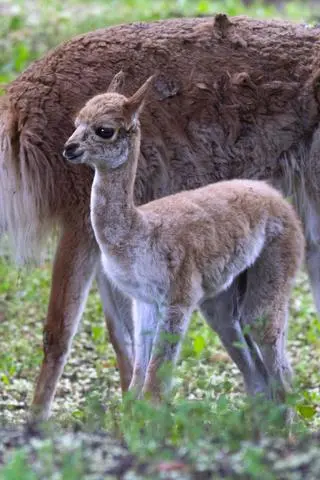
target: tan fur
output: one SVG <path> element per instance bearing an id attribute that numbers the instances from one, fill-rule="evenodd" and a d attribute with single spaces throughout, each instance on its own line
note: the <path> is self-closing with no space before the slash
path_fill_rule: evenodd
<path id="1" fill-rule="evenodd" d="M 174 363 L 177 359 L 182 337 L 186 330 L 191 313 L 197 307 L 201 309 L 210 323 L 209 309 L 220 295 L 233 288 L 240 276 L 246 272 L 247 284 L 243 301 L 239 303 L 240 318 L 222 317 L 215 327 L 243 374 L 248 391 L 252 393 L 263 391 L 273 398 L 283 400 L 289 381 L 290 367 L 286 358 L 285 345 L 289 296 L 293 280 L 302 261 L 304 246 L 303 234 L 298 219 L 292 208 L 278 192 L 263 182 L 248 180 L 226 181 L 159 199 L 137 208 L 134 204 L 134 184 L 140 149 L 140 135 L 139 116 L 152 79 L 152 77 L 129 99 L 115 92 L 93 97 L 80 112 L 75 123 L 77 128 L 65 145 L 64 155 L 70 162 L 85 163 L 96 168 L 91 197 L 91 221 L 102 255 L 102 262 L 106 273 L 118 288 L 133 299 L 135 312 L 135 365 L 130 388 L 157 398 L 162 396 L 165 384 L 160 374 L 164 363 Z M 261 352 L 264 371 L 250 350 L 252 339 L 246 344 L 244 333 L 239 330 L 240 349 L 245 349 L 247 358 L 239 360 L 232 344 L 234 339 L 221 331 L 222 326 L 230 328 L 238 321 L 239 327 L 250 324 Z"/>
<path id="2" fill-rule="evenodd" d="M 57 219 L 45 217 L 50 207 L 47 202 L 48 198 L 43 196 L 40 191 L 41 186 L 46 192 L 52 189 L 50 172 L 47 179 L 40 178 L 41 170 L 37 165 L 43 161 L 41 150 L 29 148 L 30 132 L 24 131 L 23 146 L 16 134 L 16 118 L 12 111 L 7 107 L 5 98 L 0 100 L 0 109 L 5 115 L 0 116 L 0 130 L 2 134 L 0 149 L 0 190 L 1 194 L 0 209 L 0 232 L 5 231 L 9 233 L 11 242 L 18 262 L 23 263 L 31 258 L 39 258 L 44 243 L 50 230 L 54 227 Z M 19 166 L 15 163 L 19 157 Z"/>
<path id="3" fill-rule="evenodd" d="M 280 21 L 261 21 L 240 17 L 230 18 L 220 15 L 215 18 L 165 20 L 149 24 L 122 25 L 81 35 L 61 45 L 33 64 L 8 87 L 5 97 L 0 101 L 0 230 L 8 231 L 18 258 L 24 260 L 39 256 L 41 242 L 57 223 L 61 233 L 53 269 L 52 286 L 45 330 L 45 356 L 33 404 L 40 413 L 49 411 L 58 378 L 62 370 L 74 331 L 87 295 L 89 280 L 96 271 L 110 337 L 118 357 L 122 388 L 127 390 L 132 374 L 132 334 L 131 305 L 108 280 L 101 268 L 98 251 L 89 220 L 89 200 L 93 175 L 87 166 L 65 164 L 61 154 L 64 143 L 72 131 L 74 116 L 89 98 L 104 91 L 115 73 L 121 68 L 126 79 L 122 94 L 130 95 L 147 76 L 156 71 L 160 72 L 155 82 L 155 94 L 151 96 L 141 116 L 142 140 L 135 189 L 136 203 L 142 203 L 182 190 L 199 187 L 218 180 L 237 178 L 268 179 L 285 193 L 293 196 L 304 224 L 307 240 L 307 263 L 316 304 L 320 311 L 320 178 L 318 164 L 320 151 L 319 118 L 319 29 Z M 221 310 L 230 308 L 219 301 Z"/>

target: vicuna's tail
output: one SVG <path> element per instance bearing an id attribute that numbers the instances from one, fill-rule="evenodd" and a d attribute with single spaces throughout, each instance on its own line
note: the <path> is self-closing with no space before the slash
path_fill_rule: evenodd
<path id="1" fill-rule="evenodd" d="M 0 99 L 0 233 L 7 233 L 17 261 L 22 262 L 38 260 L 41 254 L 41 247 L 53 226 L 52 217 L 49 213 L 48 184 L 48 173 L 41 166 L 47 164 L 41 160 L 43 154 L 37 145 L 39 142 L 35 141 L 31 134 L 24 130 L 16 114 L 10 104 L 8 98 L 5 96 Z"/>

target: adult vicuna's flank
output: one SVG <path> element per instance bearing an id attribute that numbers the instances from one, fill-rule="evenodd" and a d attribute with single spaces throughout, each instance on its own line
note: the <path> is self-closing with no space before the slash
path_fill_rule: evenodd
<path id="1" fill-rule="evenodd" d="M 226 181 L 156 200 L 138 208 L 134 204 L 134 184 L 140 148 L 140 132 L 139 115 L 152 81 L 152 76 L 129 99 L 117 92 L 121 78 L 121 72 L 112 81 L 108 92 L 90 99 L 77 116 L 76 129 L 65 145 L 64 155 L 71 162 L 88 164 L 96 168 L 91 196 L 91 220 L 102 255 L 102 260 L 106 273 L 121 290 L 134 299 L 135 359 L 133 376 L 130 387 L 139 393 L 147 393 L 156 398 L 161 397 L 168 386 L 170 375 L 165 378 L 159 374 L 163 365 L 174 365 L 177 359 L 181 342 L 193 310 L 199 308 L 208 322 L 219 335 L 225 347 L 242 372 L 247 390 L 251 395 L 261 391 L 273 399 L 283 399 L 290 382 L 290 368 L 285 351 L 288 305 L 292 283 L 303 256 L 304 241 L 299 222 L 292 208 L 278 192 L 263 182 L 246 180 Z M 252 335 L 245 335 L 242 328 L 249 324 Z"/>

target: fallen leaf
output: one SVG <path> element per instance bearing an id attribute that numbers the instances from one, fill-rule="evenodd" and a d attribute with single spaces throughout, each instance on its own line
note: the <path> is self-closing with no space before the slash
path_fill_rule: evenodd
<path id="1" fill-rule="evenodd" d="M 174 461 L 170 462 L 162 462 L 157 465 L 155 469 L 158 472 L 162 472 L 181 471 L 186 471 L 190 468 L 189 467 L 188 465 L 178 461 Z"/>

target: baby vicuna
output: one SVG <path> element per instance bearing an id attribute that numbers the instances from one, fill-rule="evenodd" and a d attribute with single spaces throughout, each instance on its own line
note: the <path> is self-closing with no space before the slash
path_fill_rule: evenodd
<path id="1" fill-rule="evenodd" d="M 91 219 L 96 237 L 99 244 L 106 273 L 122 291 L 133 299 L 135 338 L 135 364 L 130 388 L 140 394 L 147 394 L 156 399 L 162 396 L 170 384 L 170 375 L 162 366 L 173 366 L 177 359 L 182 339 L 193 311 L 198 308 L 211 326 L 219 335 L 226 349 L 243 374 L 247 391 L 252 394 L 263 392 L 270 398 L 282 400 L 290 383 L 290 368 L 285 351 L 289 295 L 295 275 L 302 259 L 304 242 L 299 223 L 293 210 L 280 194 L 264 182 L 240 180 L 226 181 L 159 199 L 139 207 L 134 205 L 134 186 L 140 148 L 140 131 L 139 116 L 151 84 L 152 76 L 129 99 L 116 91 L 122 82 L 121 72 L 112 81 L 107 93 L 95 96 L 82 108 L 75 121 L 76 130 L 65 145 L 64 155 L 70 162 L 90 164 L 95 170 L 91 199 Z M 168 375 L 160 375 L 165 370 Z"/>

